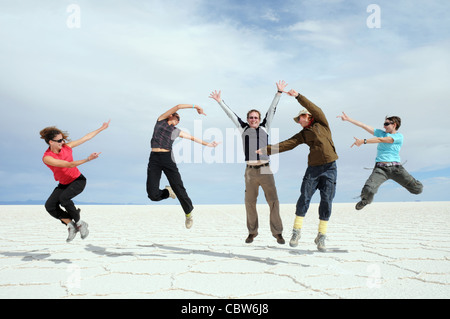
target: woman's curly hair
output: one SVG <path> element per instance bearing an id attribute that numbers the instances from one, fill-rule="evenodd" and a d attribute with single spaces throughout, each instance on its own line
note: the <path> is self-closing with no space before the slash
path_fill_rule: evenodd
<path id="1" fill-rule="evenodd" d="M 40 138 L 45 140 L 46 143 L 49 144 L 49 141 L 55 139 L 53 138 L 59 134 L 61 134 L 62 135 L 64 140 L 69 141 L 68 136 L 69 136 L 67 132 L 59 130 L 59 129 L 54 126 L 50 126 L 52 127 L 47 127 L 41 130 L 40 133 Z"/>

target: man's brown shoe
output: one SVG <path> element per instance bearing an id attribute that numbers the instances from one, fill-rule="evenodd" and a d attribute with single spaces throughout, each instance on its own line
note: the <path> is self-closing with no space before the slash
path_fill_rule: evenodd
<path id="1" fill-rule="evenodd" d="M 254 238 L 258 235 L 256 234 L 249 234 L 245 241 L 245 243 L 252 243 Z"/>
<path id="2" fill-rule="evenodd" d="M 274 236 L 277 240 L 277 243 L 280 244 L 285 244 L 285 241 L 281 234 L 278 234 Z"/>

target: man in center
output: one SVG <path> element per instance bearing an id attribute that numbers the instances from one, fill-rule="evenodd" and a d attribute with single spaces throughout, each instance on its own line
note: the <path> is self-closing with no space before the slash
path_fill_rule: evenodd
<path id="1" fill-rule="evenodd" d="M 319 229 L 315 242 L 319 251 L 326 252 L 326 247 L 325 243 L 328 221 L 331 215 L 332 207 L 332 202 L 335 195 L 336 188 L 337 172 L 336 160 L 338 159 L 328 121 L 322 109 L 294 90 L 290 90 L 287 94 L 294 97 L 304 107 L 294 119 L 295 122 L 301 125 L 302 130 L 290 138 L 275 145 L 269 145 L 257 151 L 260 154 L 268 154 L 270 155 L 291 150 L 301 144 L 306 144 L 310 147 L 310 152 L 308 156 L 308 166 L 301 185 L 301 193 L 296 205 L 295 218 L 292 237 L 290 241 L 290 247 L 296 247 L 300 238 L 303 224 L 303 220 L 308 210 L 311 199 L 316 190 L 319 189 L 321 198 L 319 206 Z"/>
<path id="2" fill-rule="evenodd" d="M 260 185 L 263 189 L 265 197 L 270 209 L 270 227 L 272 234 L 280 245 L 286 243 L 282 236 L 283 227 L 279 209 L 279 202 L 274 177 L 269 165 L 269 156 L 257 154 L 255 151 L 268 145 L 268 134 L 276 109 L 277 105 L 284 90 L 287 85 L 284 81 L 279 81 L 276 85 L 278 90 L 265 116 L 261 122 L 261 114 L 258 110 L 252 109 L 247 114 L 247 122 L 245 122 L 228 107 L 221 98 L 221 91 L 215 91 L 211 93 L 210 97 L 217 101 L 224 111 L 237 127 L 242 135 L 242 139 L 245 156 L 246 167 L 245 174 L 245 203 L 247 220 L 248 236 L 245 241 L 247 243 L 252 243 L 254 238 L 258 235 L 258 216 L 256 206 Z"/>

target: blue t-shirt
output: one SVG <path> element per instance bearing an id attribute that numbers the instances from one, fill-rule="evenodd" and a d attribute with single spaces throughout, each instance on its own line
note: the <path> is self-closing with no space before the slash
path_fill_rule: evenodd
<path id="1" fill-rule="evenodd" d="M 382 138 L 385 137 L 389 137 L 393 138 L 394 142 L 393 144 L 387 143 L 379 143 L 377 149 L 377 156 L 375 160 L 377 162 L 401 162 L 399 152 L 401 147 L 403 143 L 403 135 L 400 133 L 390 134 L 380 129 L 374 129 L 374 136 Z"/>

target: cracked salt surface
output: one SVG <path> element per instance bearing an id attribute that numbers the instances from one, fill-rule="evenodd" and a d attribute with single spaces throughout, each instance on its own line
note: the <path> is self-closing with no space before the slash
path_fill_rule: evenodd
<path id="1" fill-rule="evenodd" d="M 41 206 L 0 206 L 0 298 L 263 298 L 267 299 L 320 298 L 450 298 L 450 202 L 415 202 L 411 203 L 374 203 L 358 213 L 354 209 L 354 204 L 334 204 L 328 230 L 327 253 L 318 252 L 313 242 L 318 228 L 317 204 L 312 204 L 305 219 L 299 246 L 293 249 L 288 245 L 296 205 L 280 205 L 284 228 L 285 245 L 278 245 L 270 233 L 267 205 L 258 205 L 260 227 L 258 236 L 252 244 L 246 244 L 245 207 L 241 205 L 208 206 L 197 205 L 194 211 L 194 226 L 191 230 L 184 229 L 184 216 L 179 205 L 117 206 L 82 206 L 82 218 L 89 222 L 90 234 L 84 241 L 78 237 L 70 244 L 65 243 L 66 229 L 50 217 Z"/>

